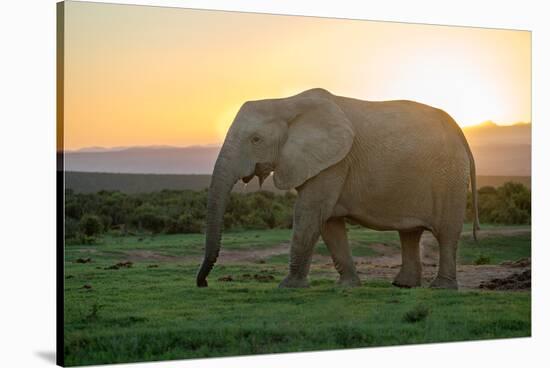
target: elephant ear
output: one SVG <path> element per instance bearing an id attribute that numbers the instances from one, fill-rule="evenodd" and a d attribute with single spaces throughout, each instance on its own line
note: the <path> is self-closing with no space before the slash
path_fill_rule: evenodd
<path id="1" fill-rule="evenodd" d="M 352 146 L 355 134 L 351 123 L 338 105 L 329 98 L 295 96 L 280 102 L 284 105 L 277 107 L 286 111 L 288 128 L 286 140 L 280 150 L 274 173 L 274 182 L 276 187 L 282 190 L 286 190 L 300 186 L 307 180 L 315 176 L 324 170 L 345 158 Z"/>

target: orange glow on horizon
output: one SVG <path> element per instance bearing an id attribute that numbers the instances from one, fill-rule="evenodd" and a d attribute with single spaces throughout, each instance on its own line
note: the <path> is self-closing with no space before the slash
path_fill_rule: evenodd
<path id="1" fill-rule="evenodd" d="M 313 87 L 323 87 L 335 94 L 368 100 L 410 99 L 442 108 L 452 115 L 462 127 L 492 120 L 501 125 L 531 121 L 531 32 L 300 17 L 111 4 L 67 2 L 65 10 L 65 150 L 94 146 L 174 145 L 179 146 L 217 144 L 223 141 L 225 133 L 241 104 L 248 100 L 288 96 Z"/>

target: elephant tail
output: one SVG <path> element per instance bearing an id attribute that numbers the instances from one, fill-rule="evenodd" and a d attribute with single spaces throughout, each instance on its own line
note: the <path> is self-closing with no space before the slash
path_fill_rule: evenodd
<path id="1" fill-rule="evenodd" d="M 473 237 L 476 242 L 477 240 L 477 232 L 480 228 L 478 210 L 478 196 L 476 182 L 476 172 L 474 159 L 470 149 L 468 145 L 466 145 L 470 160 L 470 178 L 472 193 L 473 207 L 472 205 L 473 213 Z"/>

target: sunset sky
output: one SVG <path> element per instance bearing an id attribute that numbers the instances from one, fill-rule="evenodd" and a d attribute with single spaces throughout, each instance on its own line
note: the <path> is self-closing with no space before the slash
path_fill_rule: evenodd
<path id="1" fill-rule="evenodd" d="M 335 94 L 369 100 L 411 99 L 445 109 L 463 126 L 478 124 L 488 119 L 503 124 L 531 121 L 531 36 L 529 32 L 303 17 L 192 10 L 155 7 L 65 2 L 65 150 L 94 146 L 174 145 L 178 146 L 219 144 L 238 109 L 247 100 L 288 96 L 313 87 L 323 87 Z"/>

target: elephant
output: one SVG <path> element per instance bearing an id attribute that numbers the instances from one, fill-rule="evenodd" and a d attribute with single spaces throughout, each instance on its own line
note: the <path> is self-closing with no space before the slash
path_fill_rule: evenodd
<path id="1" fill-rule="evenodd" d="M 401 245 L 402 263 L 393 285 L 407 288 L 421 286 L 422 268 L 419 243 L 423 231 L 430 231 L 438 241 L 439 255 L 438 271 L 430 286 L 436 288 L 457 289 L 456 268 L 457 244 L 462 231 L 470 184 L 472 189 L 473 237 L 479 229 L 477 202 L 475 162 L 467 141 L 457 123 L 443 110 L 409 100 L 368 101 L 335 95 L 324 89 L 314 88 L 290 97 L 249 101 L 242 105 L 229 129 L 216 161 L 208 193 L 204 259 L 196 277 L 197 286 L 206 288 L 208 275 L 219 255 L 224 214 L 230 193 L 235 183 L 241 179 L 246 183 L 257 176 L 261 184 L 267 176 L 272 175 L 276 188 L 283 190 L 295 189 L 297 194 L 294 210 L 288 275 L 278 287 L 309 287 L 308 275 L 315 245 L 321 236 L 328 249 L 339 276 L 337 283 L 344 286 L 357 286 L 361 284 L 351 253 L 347 237 L 346 220 L 374 230 L 398 232 Z"/>

